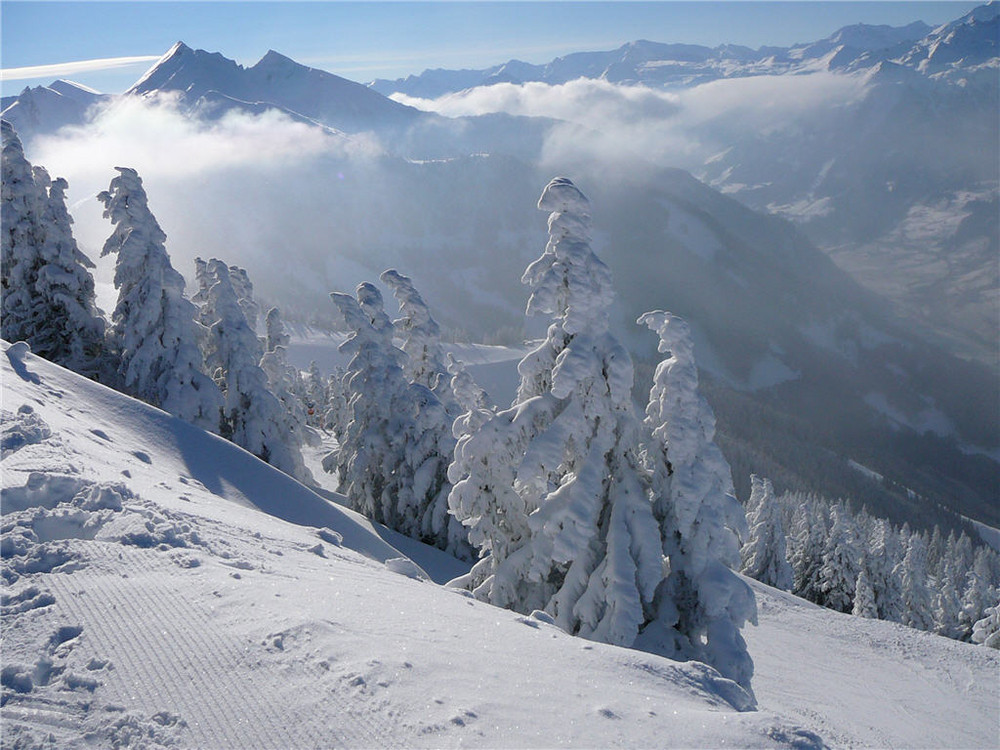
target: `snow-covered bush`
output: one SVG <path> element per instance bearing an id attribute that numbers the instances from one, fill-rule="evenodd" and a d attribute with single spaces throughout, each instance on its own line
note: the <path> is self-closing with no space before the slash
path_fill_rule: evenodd
<path id="1" fill-rule="evenodd" d="M 1000 649 L 1000 602 L 994 606 L 986 609 L 984 613 L 984 617 L 976 622 L 974 626 L 971 638 L 972 642 L 996 649 Z"/>

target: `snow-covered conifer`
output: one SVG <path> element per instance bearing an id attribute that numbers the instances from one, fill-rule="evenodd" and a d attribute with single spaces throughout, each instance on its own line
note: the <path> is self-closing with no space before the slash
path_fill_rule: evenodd
<path id="1" fill-rule="evenodd" d="M 323 418 L 323 428 L 332 432 L 338 442 L 342 439 L 350 419 L 350 415 L 345 384 L 346 371 L 341 367 L 335 367 L 327 381 L 327 401 Z"/>
<path id="2" fill-rule="evenodd" d="M 208 267 L 208 262 L 200 257 L 196 257 L 194 261 L 195 267 L 195 279 L 197 286 L 196 292 L 192 295 L 191 300 L 198 308 L 198 317 L 200 322 L 207 327 L 210 323 L 205 323 L 204 318 L 204 308 L 208 301 L 208 292 L 213 283 L 213 279 Z"/>
<path id="3" fill-rule="evenodd" d="M 297 370 L 287 362 L 287 348 L 290 338 L 285 332 L 279 309 L 273 306 L 266 315 L 266 335 L 264 339 L 264 352 L 260 361 L 260 366 L 267 376 L 268 387 L 272 394 L 282 403 L 288 416 L 290 427 L 297 436 L 297 442 L 301 445 L 315 442 L 313 435 L 307 427 L 307 415 L 303 403 L 295 392 L 299 376 Z"/>
<path id="4" fill-rule="evenodd" d="M 325 468 L 338 472 L 342 490 L 356 510 L 398 531 L 461 555 L 465 537 L 460 525 L 447 512 L 448 483 L 447 466 L 454 445 L 442 416 L 443 408 L 429 388 L 407 382 L 401 367 L 406 355 L 392 344 L 393 325 L 384 311 L 381 293 L 372 284 L 364 283 L 357 288 L 357 298 L 341 293 L 330 294 L 352 333 L 339 349 L 353 355 L 347 372 L 350 418 L 335 459 L 324 463 Z"/>
<path id="5" fill-rule="evenodd" d="M 742 564 L 741 573 L 764 583 L 789 592 L 793 584 L 792 570 L 787 558 L 785 533 L 780 514 L 775 501 L 772 485 L 768 479 L 751 475 L 751 496 L 748 502 L 750 510 L 748 515 L 749 537 L 741 551 Z"/>
<path id="6" fill-rule="evenodd" d="M 945 540 L 943 536 L 939 525 L 935 524 L 928 544 L 927 565 L 928 574 L 936 578 L 940 577 L 941 569 L 941 561 L 944 554 L 945 546 Z"/>
<path id="7" fill-rule="evenodd" d="M 59 178 L 52 180 L 42 167 L 33 167 L 24 156 L 21 143 L 9 122 L 2 122 L 2 249 L 0 253 L 1 286 L 0 316 L 3 337 L 10 341 L 26 340 L 34 353 L 82 374 L 113 384 L 112 370 L 105 347 L 105 322 L 96 307 L 93 279 L 89 270 L 94 265 L 78 248 L 71 229 L 72 220 L 65 205 L 66 180 Z"/>
<path id="8" fill-rule="evenodd" d="M 831 516 L 832 526 L 824 548 L 819 577 L 820 603 L 829 608 L 846 613 L 852 610 L 854 590 L 861 567 L 862 548 L 858 541 L 857 534 L 850 511 L 844 504 L 838 503 L 831 508 Z"/>
<path id="9" fill-rule="evenodd" d="M 450 378 L 441 341 L 440 327 L 431 315 L 428 307 L 410 279 L 391 268 L 381 273 L 380 280 L 391 289 L 399 305 L 400 318 L 394 321 L 395 330 L 403 340 L 402 349 L 407 355 L 404 371 L 408 380 L 422 385 L 433 391 L 445 407 L 451 420 L 459 413 L 458 405 L 450 388 Z"/>
<path id="10" fill-rule="evenodd" d="M 328 399 L 327 384 L 319 370 L 317 362 L 313 359 L 304 375 L 306 394 L 306 407 L 307 421 L 310 426 L 318 427 L 322 425 L 326 404 Z"/>
<path id="11" fill-rule="evenodd" d="M 663 575 L 658 529 L 651 511 L 638 445 L 639 423 L 630 399 L 633 376 L 630 356 L 608 331 L 608 309 L 613 299 L 609 269 L 591 250 L 589 202 L 569 180 L 557 177 L 544 189 L 538 207 L 549 212 L 549 241 L 542 256 L 528 267 L 521 281 L 531 286 L 528 314 L 546 314 L 552 321 L 544 342 L 520 362 L 521 383 L 514 406 L 495 415 L 469 410 L 475 419 L 487 418 L 476 431 L 462 435 L 451 470 L 455 485 L 450 500 L 453 511 L 469 528 L 470 538 L 484 556 L 465 582 L 483 599 L 524 612 L 545 608 L 565 631 L 620 645 L 631 645 L 649 612 L 655 590 Z"/>
<path id="12" fill-rule="evenodd" d="M 862 567 L 856 580 L 853 598 L 852 614 L 871 619 L 877 619 L 878 615 L 875 599 L 875 595 L 869 580 L 868 574 L 866 569 Z"/>
<path id="13" fill-rule="evenodd" d="M 221 261 L 213 259 L 208 262 L 207 268 L 212 280 L 204 313 L 213 321 L 210 329 L 208 366 L 221 372 L 225 398 L 223 434 L 235 443 L 282 471 L 302 481 L 311 481 L 311 477 L 303 462 L 300 445 L 296 439 L 295 429 L 284 406 L 268 388 L 267 376 L 260 365 L 262 354 L 260 341 L 250 327 L 240 306 L 231 282 L 229 268 Z"/>
<path id="14" fill-rule="evenodd" d="M 794 584 L 793 593 L 809 601 L 820 602 L 820 573 L 828 525 L 826 512 L 819 502 L 810 497 L 801 497 L 793 516 L 793 533 L 791 539 L 792 544 L 789 559 L 793 569 Z"/>
<path id="15" fill-rule="evenodd" d="M 682 659 L 696 659 L 715 666 L 722 674 L 749 689 L 753 665 L 740 631 L 746 621 L 756 622 L 756 603 L 751 589 L 729 569 L 740 565 L 741 536 L 746 536 L 746 517 L 734 494 L 730 468 L 714 441 L 715 421 L 711 409 L 698 390 L 698 378 L 690 329 L 686 322 L 668 312 L 648 312 L 638 320 L 660 335 L 659 351 L 671 355 L 657 366 L 645 421 L 652 434 L 646 453 L 653 477 L 654 511 L 660 523 L 664 554 L 669 559 L 669 574 L 658 589 L 656 619 L 646 627 L 639 641 L 642 647 Z"/>
<path id="16" fill-rule="evenodd" d="M 965 576 L 965 585 L 962 595 L 959 617 L 959 623 L 963 631 L 960 636 L 962 640 L 971 638 L 975 623 L 981 619 L 987 607 L 992 604 L 996 596 L 996 591 L 991 585 L 991 572 L 986 549 L 982 547 L 975 552 L 972 568 L 968 570 Z"/>
<path id="17" fill-rule="evenodd" d="M 864 559 L 865 567 L 874 596 L 878 619 L 900 622 L 902 615 L 902 593 L 900 579 L 896 567 L 902 559 L 902 551 L 899 540 L 899 535 L 885 519 L 873 519 L 868 534 L 868 549 Z"/>
<path id="18" fill-rule="evenodd" d="M 287 349 L 290 343 L 291 339 L 285 328 L 280 311 L 277 307 L 272 307 L 267 313 L 265 319 L 265 351 L 273 351 L 279 347 L 283 347 Z"/>
<path id="19" fill-rule="evenodd" d="M 149 208 L 146 194 L 139 175 L 131 168 L 117 167 L 118 175 L 112 179 L 109 189 L 97 195 L 105 208 L 103 217 L 111 219 L 116 228 L 104 245 L 102 255 L 117 254 L 114 283 L 120 294 L 112 318 L 115 339 L 120 358 L 119 373 L 123 387 L 128 393 L 160 407 L 184 420 L 213 431 L 218 431 L 221 396 L 211 379 L 204 375 L 202 355 L 199 348 L 195 306 L 183 296 L 184 279 L 171 265 L 165 247 L 166 237 Z"/>
<path id="20" fill-rule="evenodd" d="M 251 330 L 256 333 L 260 315 L 260 307 L 253 295 L 253 285 L 246 270 L 234 265 L 229 265 L 229 272 L 230 280 L 239 305 Z"/>
<path id="21" fill-rule="evenodd" d="M 490 402 L 486 393 L 475 381 L 462 362 L 456 359 L 452 354 L 447 353 L 447 369 L 450 376 L 450 387 L 458 406 L 459 414 L 453 425 L 453 436 L 459 441 L 463 436 L 472 434 L 483 424 L 495 414 L 496 409 Z"/>
<path id="22" fill-rule="evenodd" d="M 902 591 L 902 623 L 911 627 L 922 630 L 931 630 L 934 624 L 930 592 L 927 586 L 926 561 L 926 541 L 918 534 L 914 533 L 908 539 L 905 556 L 899 566 L 899 574 Z M 954 614 L 957 618 L 957 595 Z"/>

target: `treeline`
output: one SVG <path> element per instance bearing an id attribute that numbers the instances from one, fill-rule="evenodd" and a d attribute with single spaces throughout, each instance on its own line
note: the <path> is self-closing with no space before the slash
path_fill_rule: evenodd
<path id="1" fill-rule="evenodd" d="M 826 607 L 864 617 L 889 620 L 958 640 L 972 641 L 980 621 L 981 643 L 990 634 L 985 632 L 1000 597 L 1000 553 L 962 533 L 943 533 L 937 525 L 930 531 L 914 531 L 906 524 L 900 527 L 862 510 L 854 511 L 846 501 L 833 502 L 816 495 L 789 491 L 776 497 L 769 480 L 754 476 L 747 511 L 750 535 L 742 550 L 742 573 Z"/>

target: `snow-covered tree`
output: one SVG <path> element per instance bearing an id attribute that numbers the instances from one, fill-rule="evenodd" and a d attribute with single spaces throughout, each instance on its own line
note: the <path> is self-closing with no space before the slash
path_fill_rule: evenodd
<path id="1" fill-rule="evenodd" d="M 941 561 L 945 551 L 945 540 L 940 529 L 939 525 L 935 524 L 928 544 L 927 565 L 928 574 L 936 578 L 940 576 L 941 570 Z"/>
<path id="2" fill-rule="evenodd" d="M 194 305 L 184 297 L 184 279 L 171 265 L 165 247 L 166 236 L 150 210 L 141 179 L 133 168 L 117 167 L 118 174 L 98 197 L 104 206 L 104 217 L 111 220 L 116 227 L 104 246 L 102 255 L 117 254 L 114 283 L 120 294 L 112 318 L 114 336 L 120 357 L 119 374 L 123 388 L 130 394 L 157 406 L 187 421 L 212 431 L 218 431 L 221 396 L 211 379 L 204 374 Z"/>
<path id="3" fill-rule="evenodd" d="M 793 585 L 793 573 L 787 558 L 786 538 L 779 510 L 775 501 L 772 484 L 768 479 L 751 475 L 751 496 L 748 502 L 748 515 L 749 537 L 741 551 L 742 564 L 741 572 L 752 578 L 785 591 L 790 591 Z"/>
<path id="4" fill-rule="evenodd" d="M 239 305 L 250 329 L 256 333 L 260 315 L 260 307 L 253 295 L 253 285 L 246 270 L 234 265 L 229 265 L 229 272 L 230 280 Z"/>
<path id="5" fill-rule="evenodd" d="M 831 509 L 832 526 L 824 548 L 819 576 L 820 603 L 829 608 L 846 613 L 852 610 L 854 591 L 858 575 L 862 567 L 862 548 L 858 541 L 857 534 L 851 513 L 844 504 L 839 503 Z"/>
<path id="6" fill-rule="evenodd" d="M 981 619 L 987 607 L 992 604 L 996 597 L 996 591 L 991 585 L 991 572 L 988 560 L 988 551 L 984 548 L 980 548 L 974 555 L 974 561 L 971 569 L 967 571 L 965 578 L 965 585 L 962 595 L 959 617 L 959 623 L 963 631 L 960 637 L 964 640 L 971 638 L 975 623 Z"/>
<path id="7" fill-rule="evenodd" d="M 942 571 L 941 577 L 937 582 L 937 587 L 934 592 L 930 609 L 930 616 L 921 615 L 918 622 L 922 622 L 926 619 L 930 622 L 923 629 L 931 630 L 946 637 L 954 639 L 960 639 L 964 631 L 959 619 L 962 607 L 960 587 L 958 581 L 959 575 L 957 571 L 946 565 Z M 909 611 L 909 602 L 904 601 L 904 617 L 908 618 L 912 615 Z M 918 608 L 922 611 L 923 607 Z"/>
<path id="8" fill-rule="evenodd" d="M 285 331 L 278 307 L 271 307 L 266 316 L 266 335 L 264 339 L 264 352 L 260 361 L 260 366 L 267 376 L 268 389 L 283 405 L 287 414 L 290 428 L 295 434 L 300 445 L 316 442 L 307 427 L 307 415 L 303 403 L 295 392 L 298 379 L 298 371 L 287 362 L 287 348 L 290 338 Z"/>
<path id="9" fill-rule="evenodd" d="M 552 321 L 544 342 L 519 363 L 521 382 L 514 407 L 491 416 L 481 411 L 470 414 L 487 419 L 478 430 L 461 438 L 452 470 L 456 484 L 450 499 L 452 510 L 466 525 L 484 557 L 465 581 L 485 600 L 523 612 L 544 608 L 566 632 L 621 645 L 631 645 L 647 616 L 663 573 L 658 529 L 650 507 L 639 448 L 639 423 L 630 399 L 633 376 L 631 358 L 608 330 L 608 310 L 613 298 L 609 269 L 591 250 L 589 202 L 569 180 L 557 177 L 545 187 L 538 206 L 549 213 L 549 241 L 542 256 L 528 267 L 522 279 L 531 289 L 527 313 L 548 315 Z"/>
<path id="10" fill-rule="evenodd" d="M 391 289 L 399 305 L 400 318 L 394 321 L 395 332 L 403 339 L 402 349 L 407 356 L 403 369 L 408 380 L 422 385 L 433 391 L 445 407 L 450 419 L 458 415 L 458 405 L 450 388 L 450 377 L 447 370 L 446 357 L 441 342 L 440 327 L 431 315 L 428 307 L 410 279 L 392 268 L 383 272 L 379 279 Z"/>
<path id="11" fill-rule="evenodd" d="M 342 439 L 350 419 L 350 411 L 348 406 L 347 393 L 344 382 L 346 371 L 341 367 L 335 367 L 327 381 L 327 402 L 325 408 L 322 427 L 327 430 L 331 431 L 338 442 Z"/>
<path id="12" fill-rule="evenodd" d="M 286 330 L 281 315 L 280 311 L 277 307 L 273 307 L 267 311 L 265 318 L 265 351 L 273 351 L 280 347 L 287 349 L 291 341 L 291 337 Z"/>
<path id="13" fill-rule="evenodd" d="M 21 143 L 9 122 L 2 122 L 2 201 L 0 267 L 0 329 L 5 340 L 28 342 L 34 353 L 82 374 L 113 384 L 112 369 L 105 348 L 105 321 L 96 307 L 93 277 L 89 270 L 94 265 L 78 248 L 71 229 L 72 220 L 65 205 L 66 180 L 59 178 L 52 180 L 42 167 L 33 167 L 24 156 Z"/>
<path id="14" fill-rule="evenodd" d="M 364 283 L 357 288 L 357 298 L 341 293 L 330 294 L 352 333 L 339 349 L 353 355 L 347 371 L 350 419 L 335 459 L 324 463 L 324 469 L 337 471 L 341 488 L 356 510 L 398 531 L 457 554 L 463 554 L 464 534 L 460 525 L 449 516 L 447 502 L 450 485 L 447 479 L 447 467 L 454 443 L 443 419 L 443 406 L 429 389 L 406 381 L 402 368 L 406 355 L 392 344 L 393 326 L 383 308 L 382 296 L 373 284 Z"/>
<path id="15" fill-rule="evenodd" d="M 809 601 L 820 602 L 821 590 L 820 572 L 823 562 L 823 555 L 828 527 L 826 512 L 814 498 L 800 497 L 793 518 L 792 548 L 789 559 L 793 569 L 794 584 L 793 593 Z"/>
<path id="16" fill-rule="evenodd" d="M 206 317 L 212 320 L 209 336 L 208 366 L 221 373 L 225 400 L 222 432 L 224 436 L 278 469 L 302 481 L 311 481 L 311 477 L 303 462 L 300 445 L 296 439 L 295 429 L 284 406 L 268 388 L 267 376 L 260 365 L 262 354 L 260 341 L 248 324 L 231 282 L 229 268 L 221 261 L 214 259 L 208 262 L 207 268 L 212 280 L 204 310 Z"/>
<path id="17" fill-rule="evenodd" d="M 878 619 L 878 614 L 875 599 L 875 595 L 869 580 L 868 574 L 866 569 L 862 567 L 856 580 L 853 598 L 852 614 L 871 619 Z"/>
<path id="18" fill-rule="evenodd" d="M 919 534 L 914 533 L 908 538 L 905 556 L 899 566 L 899 575 L 902 591 L 902 623 L 911 627 L 922 630 L 931 630 L 934 624 L 930 592 L 927 586 L 926 561 L 926 542 Z M 956 600 L 955 611 L 956 618 L 958 609 Z"/>
<path id="19" fill-rule="evenodd" d="M 208 267 L 208 262 L 200 257 L 196 257 L 194 261 L 195 269 L 195 279 L 197 288 L 191 299 L 198 309 L 198 313 L 199 321 L 207 327 L 204 318 L 203 310 L 208 301 L 208 293 L 213 282 L 213 278 Z"/>
<path id="20" fill-rule="evenodd" d="M 707 663 L 749 690 L 753 664 L 740 631 L 745 622 L 756 622 L 756 603 L 751 589 L 730 569 L 740 566 L 741 538 L 747 534 L 745 514 L 734 493 L 730 469 L 714 440 L 715 420 L 710 407 L 698 391 L 698 376 L 690 330 L 686 321 L 669 313 L 657 311 L 644 314 L 639 320 L 660 336 L 659 351 L 671 355 L 657 366 L 645 419 L 652 436 L 646 452 L 653 479 L 654 511 L 660 524 L 664 555 L 669 561 L 669 573 L 657 591 L 656 615 L 637 642 L 640 647 L 680 659 L 696 659 Z"/>
<path id="21" fill-rule="evenodd" d="M 304 382 L 306 397 L 306 407 L 307 421 L 310 426 L 321 427 L 326 405 L 328 399 L 327 384 L 319 370 L 317 362 L 313 359 L 304 375 Z"/>
<path id="22" fill-rule="evenodd" d="M 896 567 L 902 559 L 902 551 L 899 540 L 899 534 L 885 519 L 873 519 L 868 532 L 868 550 L 864 558 L 865 567 L 875 600 L 878 619 L 900 622 L 902 615 L 902 595 L 900 579 Z"/>
<path id="23" fill-rule="evenodd" d="M 528 520 L 529 510 L 522 495 L 515 489 L 518 467 L 536 429 L 549 421 L 548 402 L 537 399 L 529 403 L 493 414 L 471 410 L 457 419 L 454 428 L 457 439 L 453 462 L 449 467 L 449 479 L 453 485 L 448 500 L 450 513 L 466 527 L 469 542 L 479 551 L 480 559 L 468 574 L 454 580 L 449 585 L 468 589 L 479 599 L 498 606 L 523 611 L 544 608 L 546 601 L 536 581 L 529 581 L 527 575 L 531 529 Z"/>
<path id="24" fill-rule="evenodd" d="M 996 649 L 1000 649 L 1000 602 L 994 606 L 986 609 L 983 617 L 974 624 L 973 631 L 971 637 L 972 642 Z"/>

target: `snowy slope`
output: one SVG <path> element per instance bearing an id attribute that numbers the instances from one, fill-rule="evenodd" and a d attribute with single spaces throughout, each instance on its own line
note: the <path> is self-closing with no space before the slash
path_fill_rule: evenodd
<path id="1" fill-rule="evenodd" d="M 446 747 L 461 746 L 718 747 L 819 746 L 820 737 L 839 746 L 986 746 L 996 743 L 997 653 L 881 623 L 855 621 L 758 586 L 762 626 L 747 633 L 758 667 L 755 685 L 761 710 L 745 712 L 746 696 L 709 669 L 571 638 L 543 621 L 483 605 L 430 583 L 362 518 L 329 504 L 228 443 L 190 428 L 164 414 L 4 344 L 3 356 L 3 723 L 4 747 Z"/>
<path id="2" fill-rule="evenodd" d="M 419 568 L 382 541 L 366 522 L 327 503 L 235 447 L 42 361 L 7 351 L 3 357 L 4 410 L 4 628 L 3 711 L 5 742 L 25 746 L 114 746 L 259 747 L 650 745 L 774 745 L 815 739 L 766 712 L 738 712 L 749 704 L 745 694 L 711 670 L 570 638 L 546 623 L 489 607 L 428 583 Z"/>
<path id="3" fill-rule="evenodd" d="M 836 613 L 747 578 L 757 597 L 760 627 L 746 630 L 747 641 L 756 666 L 754 686 L 761 710 L 771 710 L 808 726 L 833 747 L 979 748 L 996 747 L 1000 741 L 998 710 L 1000 706 L 1000 655 L 994 650 L 979 648 L 892 623 Z"/>

